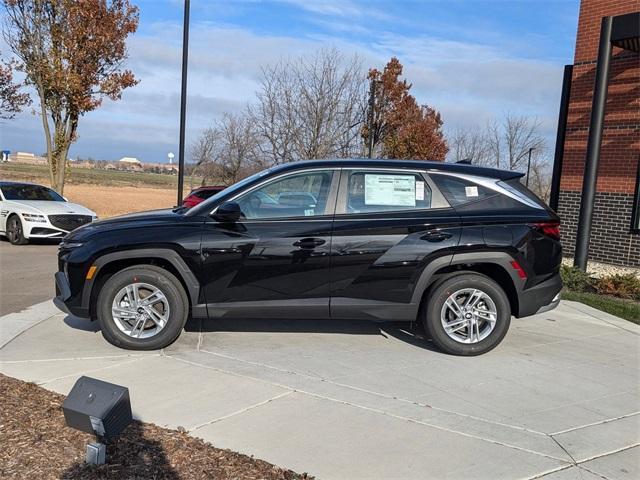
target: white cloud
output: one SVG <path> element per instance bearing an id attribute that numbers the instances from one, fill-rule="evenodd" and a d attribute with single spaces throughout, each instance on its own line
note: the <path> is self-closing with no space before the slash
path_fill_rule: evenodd
<path id="1" fill-rule="evenodd" d="M 414 86 L 413 91 L 419 102 L 434 106 L 441 111 L 447 128 L 485 123 L 489 117 L 509 111 L 538 117 L 548 129 L 547 136 L 553 136 L 562 75 L 562 65 L 523 58 L 497 47 L 477 42 L 456 42 L 425 36 L 411 36 L 381 32 L 373 41 L 358 41 L 317 34 L 301 38 L 273 35 L 262 35 L 236 26 L 210 23 L 193 23 L 191 30 L 189 59 L 188 142 L 193 141 L 200 130 L 207 126 L 224 111 L 237 111 L 253 100 L 259 85 L 261 67 L 285 57 L 294 57 L 310 53 L 322 47 L 335 46 L 348 55 L 357 53 L 363 58 L 365 67 L 381 67 L 395 54 L 405 66 L 405 75 Z M 131 155 L 150 160 L 165 160 L 166 151 L 177 149 L 181 58 L 181 24 L 163 22 L 147 26 L 144 34 L 139 33 L 129 41 L 130 58 L 128 65 L 141 80 L 139 85 L 126 91 L 119 102 L 106 101 L 102 108 L 83 117 L 80 124 L 80 138 L 70 154 L 100 158 L 115 158 Z M 41 151 L 43 146 L 40 119 L 23 113 L 19 118 L 2 126 L 2 148 Z M 299 6 L 309 11 L 321 9 L 328 15 L 347 15 L 348 8 L 359 8 L 347 3 L 304 3 Z"/>

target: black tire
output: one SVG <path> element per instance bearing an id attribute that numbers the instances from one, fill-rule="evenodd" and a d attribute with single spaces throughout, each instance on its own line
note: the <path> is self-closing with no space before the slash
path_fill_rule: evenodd
<path id="1" fill-rule="evenodd" d="M 432 289 L 427 297 L 422 320 L 426 331 L 437 346 L 446 353 L 462 356 L 471 356 L 483 354 L 495 348 L 503 339 L 509 329 L 511 314 L 510 304 L 506 294 L 499 284 L 487 276 L 473 272 L 455 273 L 438 282 Z M 463 343 L 452 338 L 447 334 L 441 320 L 441 313 L 446 300 L 457 291 L 467 288 L 472 288 L 483 291 L 494 303 L 496 310 L 496 321 L 493 330 L 483 339 L 474 343 Z"/>
<path id="2" fill-rule="evenodd" d="M 181 333 L 189 315 L 189 300 L 181 283 L 172 273 L 162 268 L 150 265 L 138 265 L 123 269 L 110 277 L 99 292 L 96 309 L 97 317 L 104 338 L 110 343 L 121 348 L 133 350 L 154 350 L 166 347 L 175 341 Z M 120 290 L 133 283 L 145 283 L 159 289 L 165 296 L 169 306 L 169 317 L 164 327 L 156 334 L 148 338 L 133 338 L 119 329 L 112 315 L 112 306 L 114 299 Z"/>
<path id="3" fill-rule="evenodd" d="M 24 237 L 24 233 L 21 220 L 16 214 L 15 214 L 10 216 L 8 220 L 7 219 L 6 235 L 11 244 L 16 245 L 24 245 L 28 243 L 28 240 Z"/>

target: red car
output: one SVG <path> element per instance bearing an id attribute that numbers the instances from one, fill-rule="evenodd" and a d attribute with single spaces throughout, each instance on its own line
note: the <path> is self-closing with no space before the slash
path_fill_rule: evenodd
<path id="1" fill-rule="evenodd" d="M 226 188 L 225 186 L 202 186 L 204 187 L 197 188 L 191 191 L 185 198 L 182 205 L 184 207 L 191 208 L 209 198 L 218 193 Z"/>

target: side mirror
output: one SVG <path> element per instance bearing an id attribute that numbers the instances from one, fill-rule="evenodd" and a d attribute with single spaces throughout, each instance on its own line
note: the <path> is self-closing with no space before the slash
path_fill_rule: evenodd
<path id="1" fill-rule="evenodd" d="M 226 202 L 219 206 L 213 216 L 216 221 L 223 223 L 235 223 L 240 219 L 241 215 L 241 210 L 239 204 L 231 201 L 232 202 Z"/>

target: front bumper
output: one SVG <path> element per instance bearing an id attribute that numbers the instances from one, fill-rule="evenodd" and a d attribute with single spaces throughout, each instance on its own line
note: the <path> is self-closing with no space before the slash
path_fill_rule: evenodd
<path id="1" fill-rule="evenodd" d="M 64 272 L 60 271 L 54 274 L 56 295 L 53 299 L 53 302 L 55 306 L 65 313 L 84 318 L 88 318 L 89 314 L 88 309 L 73 305 L 71 301 L 72 296 L 70 286 L 67 277 Z"/>

